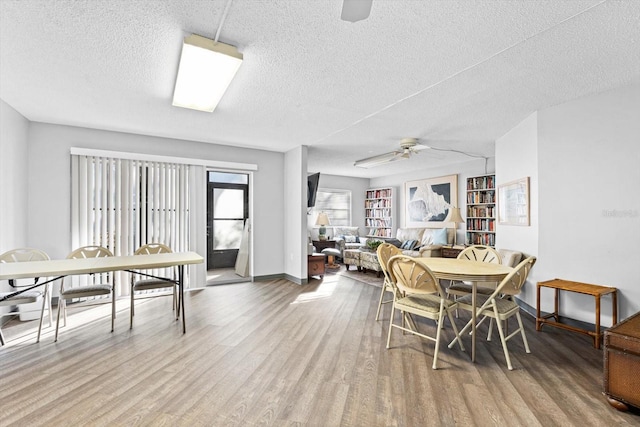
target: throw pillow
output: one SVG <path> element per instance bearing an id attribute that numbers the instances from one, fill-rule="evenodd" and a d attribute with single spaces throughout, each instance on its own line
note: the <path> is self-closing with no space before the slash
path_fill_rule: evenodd
<path id="1" fill-rule="evenodd" d="M 403 242 L 397 239 L 393 238 L 392 239 L 388 239 L 387 238 L 386 243 L 388 243 L 395 246 L 395 247 L 400 248 Z"/>
<path id="2" fill-rule="evenodd" d="M 432 244 L 437 245 L 444 245 L 448 244 L 447 237 L 447 228 L 443 228 L 438 230 L 433 233 L 433 240 Z"/>
<path id="3" fill-rule="evenodd" d="M 407 250 L 413 250 L 418 242 L 417 240 L 405 240 L 400 247 L 400 249 Z"/>
<path id="4" fill-rule="evenodd" d="M 344 239 L 346 243 L 358 243 L 359 241 L 359 240 L 358 236 L 344 236 Z"/>

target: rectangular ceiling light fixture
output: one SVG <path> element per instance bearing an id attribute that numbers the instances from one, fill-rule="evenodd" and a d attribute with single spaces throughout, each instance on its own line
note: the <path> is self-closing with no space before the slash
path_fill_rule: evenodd
<path id="1" fill-rule="evenodd" d="M 184 39 L 172 104 L 175 106 L 209 112 L 213 111 L 221 99 L 242 63 L 243 55 L 233 46 L 192 34 Z"/>

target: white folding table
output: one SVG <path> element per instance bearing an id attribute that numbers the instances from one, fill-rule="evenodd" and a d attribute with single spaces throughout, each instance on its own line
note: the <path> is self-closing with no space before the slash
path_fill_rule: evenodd
<path id="1" fill-rule="evenodd" d="M 57 280 L 70 275 L 90 274 L 117 271 L 125 271 L 136 272 L 143 270 L 178 266 L 178 279 L 160 278 L 177 284 L 179 288 L 179 308 L 182 312 L 183 333 L 186 333 L 186 324 L 184 308 L 184 265 L 204 263 L 203 257 L 195 252 L 178 252 L 170 253 L 90 258 L 52 260 L 6 263 L 0 263 L 0 280 L 6 280 L 26 278 L 33 278 L 56 277 L 46 282 L 38 283 L 33 286 L 11 294 L 2 299 L 6 299 L 49 282 Z"/>

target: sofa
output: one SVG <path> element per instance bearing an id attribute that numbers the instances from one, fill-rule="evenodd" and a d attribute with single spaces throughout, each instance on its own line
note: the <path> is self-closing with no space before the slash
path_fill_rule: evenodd
<path id="1" fill-rule="evenodd" d="M 441 250 L 443 246 L 453 244 L 456 229 L 452 228 L 398 228 L 394 239 L 386 240 L 402 249 L 404 255 L 415 257 L 441 257 Z"/>

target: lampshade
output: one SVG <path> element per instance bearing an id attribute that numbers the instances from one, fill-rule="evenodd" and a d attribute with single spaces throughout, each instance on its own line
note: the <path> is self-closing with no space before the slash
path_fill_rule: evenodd
<path id="1" fill-rule="evenodd" d="M 220 101 L 240 66 L 244 56 L 239 53 L 235 47 L 196 35 L 191 35 L 184 39 L 173 99 L 173 105 L 175 106 L 203 111 L 212 112 Z"/>
<path id="2" fill-rule="evenodd" d="M 323 212 L 319 213 L 315 224 L 321 226 L 330 225 L 330 222 L 327 214 Z"/>
<path id="3" fill-rule="evenodd" d="M 461 216 L 460 209 L 458 208 L 450 208 L 447 216 L 444 221 L 445 222 L 451 222 L 456 224 L 464 222 L 464 221 Z"/>

